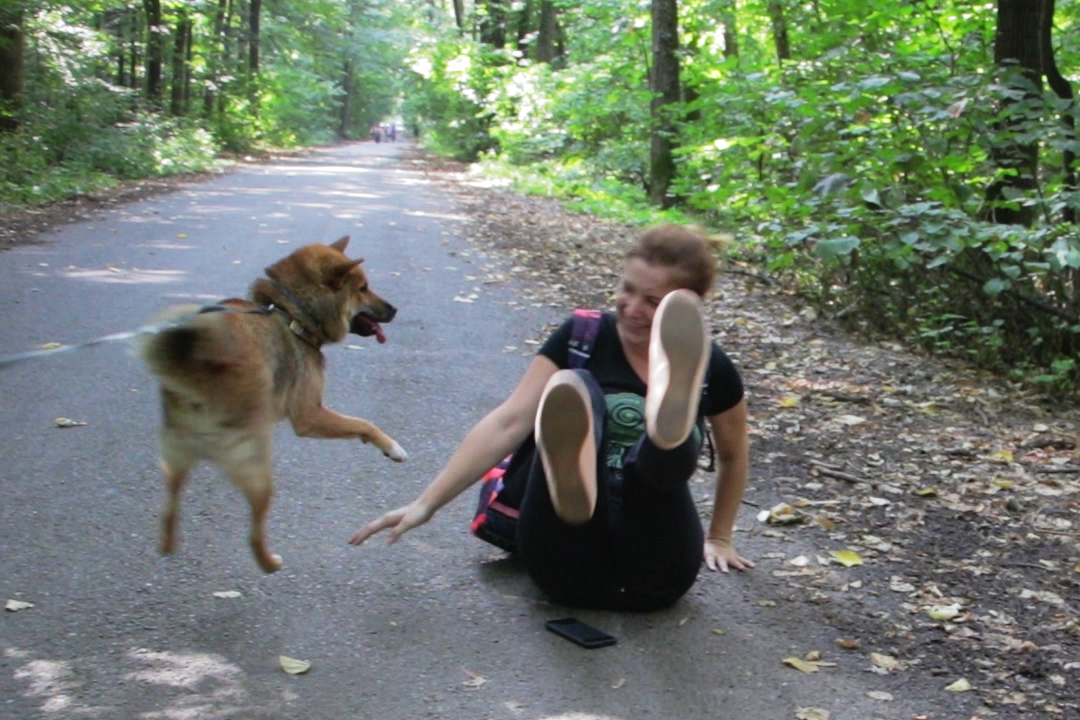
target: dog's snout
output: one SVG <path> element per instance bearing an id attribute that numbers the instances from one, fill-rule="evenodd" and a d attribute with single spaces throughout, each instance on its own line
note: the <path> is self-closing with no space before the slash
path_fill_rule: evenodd
<path id="1" fill-rule="evenodd" d="M 383 313 L 383 317 L 378 318 L 380 322 L 388 322 L 394 319 L 396 315 L 397 311 L 396 307 L 389 303 L 385 303 L 385 308 Z"/>

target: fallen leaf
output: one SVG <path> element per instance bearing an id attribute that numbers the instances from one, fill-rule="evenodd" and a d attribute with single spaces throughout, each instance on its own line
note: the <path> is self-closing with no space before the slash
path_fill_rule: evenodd
<path id="1" fill-rule="evenodd" d="M 882 691 L 868 691 L 867 696 L 873 699 L 881 701 L 892 701 L 894 698 L 890 693 Z"/>
<path id="2" fill-rule="evenodd" d="M 62 347 L 62 344 L 57 342 L 49 342 L 41 345 L 39 347 L 44 350 L 55 349 Z"/>
<path id="3" fill-rule="evenodd" d="M 282 655 L 279 655 L 279 662 L 283 670 L 289 674 L 296 675 L 306 673 L 311 667 L 311 663 L 306 661 L 301 660 Z"/>
<path id="4" fill-rule="evenodd" d="M 830 716 L 829 711 L 818 708 L 797 708 L 795 714 L 796 720 L 829 720 Z"/>
<path id="5" fill-rule="evenodd" d="M 487 682 L 485 678 L 468 670 L 464 670 L 465 673 L 470 676 L 470 679 L 461 683 L 466 687 L 473 689 L 479 688 Z"/>
<path id="6" fill-rule="evenodd" d="M 850 550 L 842 550 L 840 551 L 831 551 L 830 554 L 835 560 L 846 567 L 851 567 L 861 565 L 865 562 L 857 552 Z"/>
<path id="7" fill-rule="evenodd" d="M 619 689 L 624 686 L 626 682 L 626 678 L 621 678 L 611 685 L 612 689 Z"/>
<path id="8" fill-rule="evenodd" d="M 842 415 L 836 418 L 837 422 L 849 426 L 853 426 L 867 422 L 866 418 L 854 415 L 846 414 L 847 415 Z"/>
<path id="9" fill-rule="evenodd" d="M 873 665 L 888 671 L 899 670 L 903 667 L 901 662 L 892 656 L 878 653 L 871 653 L 870 659 Z"/>
<path id="10" fill-rule="evenodd" d="M 964 678 L 960 678 L 944 688 L 946 690 L 952 692 L 965 692 L 971 690 L 972 688 L 971 684 Z"/>
<path id="11" fill-rule="evenodd" d="M 86 422 L 78 421 L 63 417 L 58 417 L 54 419 L 54 426 L 61 428 L 68 428 L 88 425 Z"/>
<path id="12" fill-rule="evenodd" d="M 768 522 L 771 524 L 788 524 L 797 523 L 802 520 L 802 516 L 798 515 L 795 509 L 790 505 L 786 503 L 780 503 L 769 510 Z"/>
<path id="13" fill-rule="evenodd" d="M 5 608 L 7 611 L 14 612 L 34 607 L 33 603 L 11 599 L 8 599 L 6 603 Z"/>
<path id="14" fill-rule="evenodd" d="M 810 661 L 820 661 L 822 657 L 822 653 L 816 650 L 808 652 L 803 659 Z"/>
<path id="15" fill-rule="evenodd" d="M 782 408 L 790 408 L 797 407 L 800 403 L 800 398 L 797 396 L 790 395 L 782 398 L 778 401 L 777 405 Z"/>
<path id="16" fill-rule="evenodd" d="M 922 497 L 928 497 L 937 495 L 937 489 L 928 487 L 926 488 L 919 488 L 913 491 L 913 494 Z"/>
<path id="17" fill-rule="evenodd" d="M 796 657 L 790 657 L 782 660 L 783 664 L 806 673 L 814 673 L 819 672 L 820 668 L 825 667 L 834 667 L 836 663 L 804 660 Z"/>
<path id="18" fill-rule="evenodd" d="M 688 617 L 683 617 L 683 618 L 679 620 L 678 625 L 680 627 L 686 625 L 690 618 Z"/>
<path id="19" fill-rule="evenodd" d="M 849 640 L 841 638 L 837 638 L 834 642 L 835 644 L 843 649 L 850 650 L 858 649 L 860 646 L 860 641 L 856 640 Z"/>
<path id="20" fill-rule="evenodd" d="M 889 588 L 892 591 L 902 593 L 910 593 L 916 590 L 915 586 L 907 582 L 901 576 L 891 576 Z"/>
<path id="21" fill-rule="evenodd" d="M 181 232 L 176 234 L 176 238 L 183 239 L 188 237 L 188 233 L 186 233 Z"/>
<path id="22" fill-rule="evenodd" d="M 959 603 L 954 603 L 949 605 L 938 605 L 932 606 L 926 609 L 927 614 L 933 619 L 943 621 L 952 620 L 961 614 L 961 607 Z"/>
<path id="23" fill-rule="evenodd" d="M 226 591 L 217 591 L 212 593 L 214 597 L 227 599 L 232 598 L 237 598 L 242 597 L 242 593 L 238 591 L 232 590 Z"/>
<path id="24" fill-rule="evenodd" d="M 459 296 L 455 296 L 453 299 L 454 302 L 457 302 L 471 304 L 474 302 L 472 299 L 464 297 Z"/>

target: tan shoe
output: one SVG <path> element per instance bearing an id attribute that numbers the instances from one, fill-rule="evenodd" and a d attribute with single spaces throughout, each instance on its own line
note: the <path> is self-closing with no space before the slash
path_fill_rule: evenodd
<path id="1" fill-rule="evenodd" d="M 573 370 L 560 370 L 554 374 L 547 384 L 542 395 L 535 422 L 535 438 L 545 473 L 549 492 L 556 513 L 565 523 L 577 525 L 585 523 L 593 516 L 597 497 L 596 468 L 596 448 L 590 394 L 583 380 Z"/>
<path id="2" fill-rule="evenodd" d="M 683 443 L 692 431 L 696 420 L 705 373 L 709 362 L 711 346 L 701 298 L 694 292 L 685 289 L 671 292 L 663 298 L 654 315 L 649 350 L 649 374 L 645 410 L 647 432 L 654 445 L 662 449 L 671 449 Z"/>

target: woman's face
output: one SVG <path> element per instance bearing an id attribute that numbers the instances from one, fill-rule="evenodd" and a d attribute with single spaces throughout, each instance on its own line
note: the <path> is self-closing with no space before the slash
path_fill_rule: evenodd
<path id="1" fill-rule="evenodd" d="M 618 331 L 624 343 L 631 346 L 647 347 L 649 343 L 653 316 L 658 305 L 665 295 L 679 287 L 674 281 L 670 269 L 650 264 L 637 257 L 627 260 L 623 277 L 618 287 L 616 299 L 616 315 Z"/>

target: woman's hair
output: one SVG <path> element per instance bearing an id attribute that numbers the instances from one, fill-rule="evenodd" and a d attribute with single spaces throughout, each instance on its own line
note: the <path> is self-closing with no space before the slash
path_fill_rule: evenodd
<path id="1" fill-rule="evenodd" d="M 710 242 L 704 234 L 694 229 L 673 224 L 664 224 L 646 231 L 627 253 L 627 259 L 638 258 L 651 265 L 667 268 L 672 272 L 674 282 L 680 287 L 692 290 L 704 298 L 711 289 L 714 281 L 716 261 L 712 251 Z"/>

